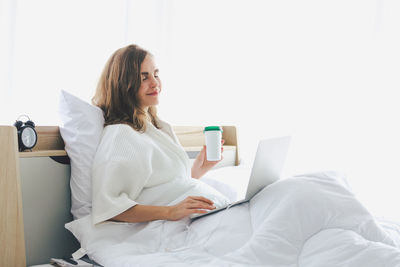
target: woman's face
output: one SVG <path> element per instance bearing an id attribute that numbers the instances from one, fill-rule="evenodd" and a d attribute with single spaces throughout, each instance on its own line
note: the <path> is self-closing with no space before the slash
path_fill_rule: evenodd
<path id="1" fill-rule="evenodd" d="M 143 110 L 147 111 L 148 107 L 158 104 L 159 100 L 158 101 L 159 94 L 161 90 L 161 81 L 158 75 L 159 71 L 155 64 L 153 57 L 151 55 L 147 55 L 141 65 L 140 72 L 141 70 L 141 85 L 138 91 L 137 95 L 140 105 Z"/>

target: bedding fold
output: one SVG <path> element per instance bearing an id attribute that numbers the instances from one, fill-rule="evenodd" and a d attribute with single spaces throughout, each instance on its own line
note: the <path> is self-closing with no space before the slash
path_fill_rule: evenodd
<path id="1" fill-rule="evenodd" d="M 335 266 L 357 267 L 388 266 L 393 267 L 400 266 L 400 251 L 393 240 L 368 211 L 344 185 L 336 172 L 320 172 L 283 179 L 267 187 L 256 195 L 251 201 L 194 221 L 186 219 L 177 222 L 155 221 L 142 226 L 140 235 L 135 232 L 136 224 L 89 226 L 90 230 L 86 231 L 79 236 L 81 242 L 94 260 L 105 266 L 268 266 L 294 266 L 298 267 Z M 118 239 L 104 237 L 111 236 L 112 232 L 122 236 Z M 89 227 L 82 224 L 78 227 Z M 104 226 L 110 227 L 104 231 Z"/>

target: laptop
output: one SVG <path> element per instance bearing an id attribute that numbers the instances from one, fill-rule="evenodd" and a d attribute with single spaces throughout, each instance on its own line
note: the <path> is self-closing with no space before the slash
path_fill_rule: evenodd
<path id="1" fill-rule="evenodd" d="M 289 148 L 291 137 L 288 136 L 274 138 L 261 140 L 258 145 L 256 155 L 254 160 L 245 198 L 225 206 L 220 207 L 203 214 L 197 213 L 190 216 L 191 219 L 197 219 L 237 205 L 248 201 L 265 187 L 279 180 Z"/>

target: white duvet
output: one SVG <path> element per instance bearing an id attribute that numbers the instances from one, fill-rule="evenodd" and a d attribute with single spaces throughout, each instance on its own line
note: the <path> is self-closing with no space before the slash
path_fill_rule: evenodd
<path id="1" fill-rule="evenodd" d="M 80 241 L 82 247 L 92 259 L 105 266 L 249 266 L 348 267 L 391 267 L 400 266 L 400 250 L 396 238 L 391 237 L 345 186 L 342 179 L 334 172 L 323 172 L 284 179 L 269 186 L 259 193 L 249 202 L 215 214 L 201 218 L 192 222 L 188 218 L 177 222 L 159 221 L 132 224 L 107 222 L 94 227 L 89 216 L 65 225 Z"/>

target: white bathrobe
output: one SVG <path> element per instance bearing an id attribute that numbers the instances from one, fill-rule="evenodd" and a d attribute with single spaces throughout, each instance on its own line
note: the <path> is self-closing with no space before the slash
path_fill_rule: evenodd
<path id="1" fill-rule="evenodd" d="M 106 126 L 94 160 L 92 176 L 92 218 L 94 224 L 105 221 L 123 212 L 137 204 L 161 206 L 166 205 L 173 205 L 190 195 L 204 196 L 214 201 L 216 207 L 229 203 L 228 199 L 211 187 L 197 179 L 192 179 L 190 162 L 188 157 L 169 124 L 161 120 L 158 120 L 161 130 L 148 122 L 145 133 L 140 133 L 127 125 L 121 124 Z"/>

